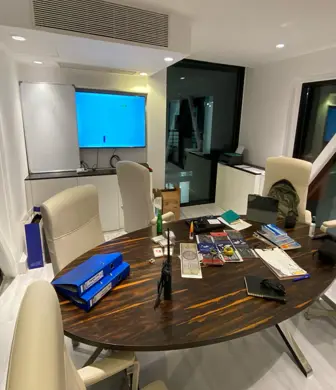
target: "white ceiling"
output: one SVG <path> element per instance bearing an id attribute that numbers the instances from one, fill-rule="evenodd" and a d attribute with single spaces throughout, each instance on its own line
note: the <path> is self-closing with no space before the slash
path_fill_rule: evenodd
<path id="1" fill-rule="evenodd" d="M 149 47 L 136 46 L 74 36 L 70 36 L 59 34 L 27 29 L 0 26 L 0 42 L 4 44 L 14 55 L 17 61 L 31 63 L 35 60 L 43 61 L 44 65 L 55 66 L 59 63 L 78 64 L 93 67 L 99 67 L 125 70 L 139 72 L 144 72 L 151 74 L 158 72 L 168 66 L 164 59 L 166 57 L 173 57 L 175 62 L 179 61 L 185 56 L 180 53 L 172 52 L 167 50 L 153 49 Z M 25 42 L 16 41 L 11 38 L 12 34 L 19 35 L 26 38 Z"/>
<path id="2" fill-rule="evenodd" d="M 192 37 L 191 58 L 206 61 L 255 67 L 260 64 L 277 61 L 336 46 L 336 1 L 330 0 L 181 0 L 116 0 L 116 2 L 123 1 L 131 5 L 161 11 L 166 11 L 179 14 L 190 19 L 192 24 Z M 47 63 L 53 64 L 57 62 L 80 63 L 86 65 L 128 69 L 153 73 L 165 67 L 161 59 L 171 53 L 164 51 L 89 39 L 30 30 L 15 29 L 7 27 L 0 27 L 0 41 L 7 46 L 23 61 L 30 61 L 37 56 Z M 0 0 L 0 15 L 5 6 L 16 8 L 22 3 L 21 13 L 28 13 L 27 0 Z M 15 42 L 10 39 L 10 33 L 20 33 L 20 31 L 29 37 L 25 43 Z M 279 50 L 274 47 L 279 43 L 284 43 L 286 48 Z M 185 55 L 175 56 L 175 60 L 180 60 Z M 5 16 L 11 17 L 14 11 Z"/>
<path id="3" fill-rule="evenodd" d="M 336 46 L 336 1 L 329 0 L 175 0 L 131 0 L 134 5 L 142 4 L 155 7 L 159 5 L 167 10 L 179 13 L 190 18 L 192 22 L 192 43 L 191 58 L 207 61 L 248 66 L 254 66 L 265 63 L 289 58 L 331 47 Z M 279 43 L 284 43 L 286 48 L 279 50 L 274 47 Z"/>

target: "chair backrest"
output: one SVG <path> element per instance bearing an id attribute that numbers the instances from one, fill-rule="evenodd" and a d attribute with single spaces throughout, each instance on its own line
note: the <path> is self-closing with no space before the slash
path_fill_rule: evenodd
<path id="1" fill-rule="evenodd" d="M 288 180 L 294 187 L 300 199 L 300 202 L 298 207 L 299 221 L 304 222 L 305 220 L 305 213 L 307 202 L 308 189 L 312 167 L 311 163 L 303 160 L 281 156 L 279 157 L 271 157 L 266 160 L 265 179 L 263 192 L 263 196 L 267 196 L 273 184 L 283 179 Z"/>
<path id="2" fill-rule="evenodd" d="M 149 226 L 151 221 L 154 217 L 154 210 L 150 192 L 150 174 L 148 169 L 137 163 L 129 161 L 122 161 L 117 163 L 116 167 L 117 171 L 118 180 L 122 198 L 125 230 L 131 232 Z"/>
<path id="3" fill-rule="evenodd" d="M 47 281 L 37 281 L 28 287 L 21 304 L 16 323 L 12 344 L 7 376 L 6 390 L 84 390 L 85 386 L 69 357 L 65 348 L 62 322 L 58 298 L 53 288 Z"/>
<path id="4" fill-rule="evenodd" d="M 62 269 L 72 261 L 89 250 L 103 243 L 104 239 L 99 215 L 98 196 L 96 188 L 92 185 L 85 185 L 71 188 L 61 192 L 44 202 L 41 207 L 41 212 L 43 220 L 43 226 L 50 255 L 55 275 Z"/>

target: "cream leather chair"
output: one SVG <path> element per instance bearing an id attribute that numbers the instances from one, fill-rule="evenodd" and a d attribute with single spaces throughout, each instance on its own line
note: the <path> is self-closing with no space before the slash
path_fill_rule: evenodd
<path id="1" fill-rule="evenodd" d="M 125 230 L 130 233 L 130 232 L 147 227 L 151 225 L 155 225 L 157 220 L 154 214 L 154 208 L 151 193 L 150 174 L 147 168 L 137 163 L 129 161 L 122 161 L 117 163 L 116 169 L 117 169 L 118 180 L 122 198 Z M 167 222 L 174 221 L 176 216 L 170 211 L 162 216 L 163 221 Z"/>
<path id="2" fill-rule="evenodd" d="M 312 167 L 311 163 L 303 160 L 280 156 L 282 157 L 271 157 L 267 159 L 265 171 L 265 180 L 263 192 L 263 196 L 267 196 L 273 184 L 283 179 L 288 180 L 294 187 L 300 199 L 300 202 L 298 208 L 298 221 L 303 223 L 310 224 L 312 220 L 311 211 L 306 210 L 308 190 Z"/>
<path id="3" fill-rule="evenodd" d="M 67 352 L 64 341 L 62 322 L 58 299 L 53 287 L 47 281 L 37 281 L 28 287 L 20 307 L 13 338 L 7 377 L 6 390 L 83 390 L 90 386 L 126 369 L 136 363 L 139 371 L 139 365 L 132 352 L 119 352 L 92 365 L 76 370 Z M 147 390 L 167 390 L 160 381 L 145 388 Z M 134 377 L 131 390 L 138 390 L 138 373 Z"/>
<path id="4" fill-rule="evenodd" d="M 103 243 L 104 239 L 99 215 L 98 196 L 96 188 L 92 185 L 85 185 L 68 189 L 57 194 L 42 204 L 41 211 L 45 236 L 55 275 L 62 269 L 72 261 L 89 250 Z"/>
<path id="5" fill-rule="evenodd" d="M 323 232 L 327 232 L 328 230 L 329 229 L 336 228 L 336 220 L 329 220 L 331 221 L 327 221 L 323 222 L 323 223 L 320 228 Z"/>
<path id="6" fill-rule="evenodd" d="M 42 204 L 41 211 L 45 235 L 55 275 L 72 261 L 89 250 L 103 243 L 104 239 L 99 215 L 98 196 L 96 188 L 91 185 L 86 185 L 68 189 L 54 196 Z M 101 351 L 99 347 L 89 359 L 88 362 L 94 361 Z M 72 343 L 74 348 L 78 347 L 78 342 L 73 340 Z M 132 352 L 132 360 L 129 365 L 132 366 L 135 356 Z M 137 371 L 136 363 L 133 370 Z"/>

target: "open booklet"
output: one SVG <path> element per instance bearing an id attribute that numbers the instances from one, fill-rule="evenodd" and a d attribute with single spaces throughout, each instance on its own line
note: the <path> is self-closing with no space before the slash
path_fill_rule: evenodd
<path id="1" fill-rule="evenodd" d="M 252 226 L 252 225 L 245 221 L 241 219 L 239 219 L 232 223 L 229 223 L 222 218 L 223 217 L 218 217 L 218 220 L 229 227 L 234 230 L 239 231 L 246 229 Z"/>
<path id="2" fill-rule="evenodd" d="M 269 249 L 255 249 L 256 252 L 264 262 L 277 277 L 282 280 L 287 279 L 293 278 L 307 274 L 307 272 L 294 262 L 294 260 L 283 251 L 279 248 L 273 248 Z"/>

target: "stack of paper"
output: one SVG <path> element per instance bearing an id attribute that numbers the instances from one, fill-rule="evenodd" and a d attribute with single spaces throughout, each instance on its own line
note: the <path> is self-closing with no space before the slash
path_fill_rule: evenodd
<path id="1" fill-rule="evenodd" d="M 308 273 L 296 264 L 292 258 L 279 248 L 272 248 L 270 249 L 254 249 L 257 253 L 274 274 L 280 279 L 289 279 L 294 278 L 298 276 L 306 275 Z"/>
<path id="2" fill-rule="evenodd" d="M 276 226 L 277 225 L 271 224 L 267 224 L 269 225 L 263 225 L 262 227 L 262 231 L 257 233 L 259 234 L 267 239 L 277 246 L 284 250 L 288 250 L 301 248 L 301 245 L 290 237 L 289 237 L 287 233 Z"/>

